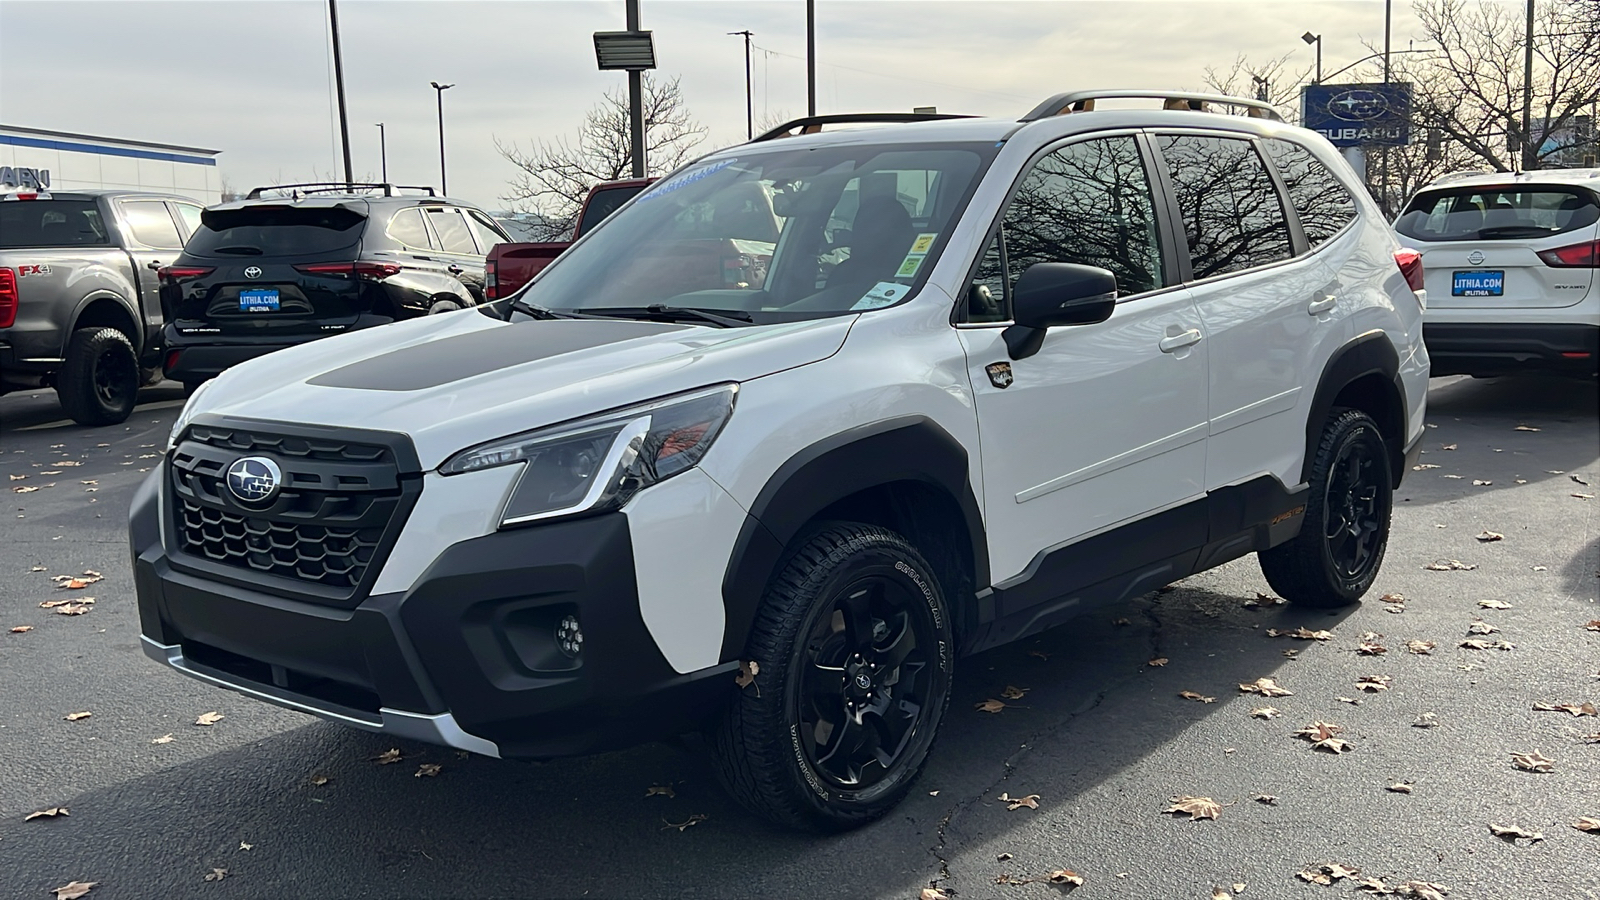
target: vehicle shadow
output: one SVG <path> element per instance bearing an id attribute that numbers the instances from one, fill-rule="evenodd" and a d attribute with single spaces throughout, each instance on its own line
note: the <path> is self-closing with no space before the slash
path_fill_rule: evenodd
<path id="1" fill-rule="evenodd" d="M 23 430 L 45 430 L 64 433 L 79 432 L 91 435 L 100 429 L 78 425 L 65 415 L 53 390 L 43 389 L 17 392 L 0 398 L 0 435 Z M 133 416 L 135 420 L 141 413 L 181 404 L 184 398 L 182 386 L 174 382 L 164 381 L 140 390 Z"/>
<path id="2" fill-rule="evenodd" d="M 1240 683 L 1275 674 L 1300 642 L 1262 639 L 1263 629 L 1332 628 L 1344 615 L 1292 607 L 1245 609 L 1242 598 L 1182 587 L 1127 601 L 1026 641 L 965 659 L 933 759 L 905 803 L 879 822 L 849 834 L 821 836 L 781 832 L 739 809 L 719 789 L 696 740 L 536 765 L 470 757 L 319 722 L 122 784 L 56 800 L 72 809 L 70 818 L 0 825 L 0 854 L 19 893 L 44 892 L 73 879 L 99 881 L 96 896 L 670 897 L 909 896 L 937 872 L 947 832 L 997 837 L 1023 822 L 995 801 L 1002 791 L 1042 794 L 1058 805 L 1120 773 L 1226 705 L 1179 700 L 1179 689 L 1230 698 Z M 1033 747 L 1071 756 L 1071 767 L 1032 766 L 1024 791 L 1004 779 Z M 1024 693 L 995 715 L 973 708 L 983 700 L 1002 697 L 1008 685 Z M 393 747 L 403 751 L 401 762 L 381 766 L 373 759 Z M 1074 728 L 1074 721 L 1095 710 L 1094 727 Z M 202 878 L 218 868 L 228 870 L 221 885 Z M 435 777 L 420 774 L 423 763 L 442 767 Z"/>
<path id="3" fill-rule="evenodd" d="M 1558 479 L 1564 481 L 1574 472 L 1589 471 L 1592 483 L 1600 486 L 1600 381 L 1536 374 L 1486 379 L 1459 377 L 1433 379 L 1428 396 L 1427 423 L 1419 465 L 1426 467 L 1408 472 L 1397 493 L 1397 501 L 1423 505 L 1453 501 L 1489 490 L 1501 490 Z"/>

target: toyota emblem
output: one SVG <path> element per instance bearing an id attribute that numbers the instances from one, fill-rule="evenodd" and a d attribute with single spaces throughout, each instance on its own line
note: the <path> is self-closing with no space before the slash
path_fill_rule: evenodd
<path id="1" fill-rule="evenodd" d="M 256 506 L 261 506 L 271 502 L 278 494 L 283 477 L 281 469 L 273 460 L 259 456 L 238 458 L 226 469 L 225 480 L 229 492 L 241 503 Z"/>
<path id="2" fill-rule="evenodd" d="M 248 278 L 253 279 L 259 278 L 262 274 L 262 269 L 257 266 L 250 266 L 245 269 L 243 274 Z"/>

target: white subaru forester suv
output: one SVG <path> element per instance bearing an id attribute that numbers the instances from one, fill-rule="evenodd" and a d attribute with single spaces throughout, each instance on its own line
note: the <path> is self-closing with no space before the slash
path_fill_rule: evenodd
<path id="1" fill-rule="evenodd" d="M 1420 270 L 1331 145 L 1250 100 L 1107 90 L 1054 96 L 1018 121 L 883 114 L 805 119 L 690 164 L 638 196 L 511 298 L 487 306 L 317 341 L 238 365 L 196 392 L 174 425 L 169 450 L 132 505 L 131 540 L 145 652 L 188 676 L 356 727 L 506 758 L 576 754 L 705 729 L 727 789 L 751 809 L 785 826 L 840 830 L 879 817 L 904 795 L 929 756 L 959 659 L 1254 552 L 1273 588 L 1291 601 L 1324 607 L 1355 602 L 1371 586 L 1385 552 L 1393 492 L 1422 436 L 1428 360 L 1421 336 Z M 1158 108 L 1105 109 L 1111 99 Z"/>

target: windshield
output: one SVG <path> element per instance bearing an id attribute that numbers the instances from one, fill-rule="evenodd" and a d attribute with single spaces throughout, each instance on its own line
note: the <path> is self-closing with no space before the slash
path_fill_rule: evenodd
<path id="1" fill-rule="evenodd" d="M 204 257 L 305 255 L 326 253 L 352 246 L 359 240 L 366 217 L 350 209 L 334 206 L 309 206 L 301 207 L 261 205 L 227 209 L 206 209 L 201 216 L 202 226 L 191 236 L 185 247 L 185 254 Z"/>
<path id="2" fill-rule="evenodd" d="M 1595 198 L 1586 191 L 1574 188 L 1522 185 L 1513 187 L 1464 187 L 1418 193 L 1396 223 L 1395 228 L 1401 234 L 1422 241 L 1499 240 L 1538 237 L 1562 233 L 1595 224 L 1600 214 Z"/>
<path id="3" fill-rule="evenodd" d="M 594 311 L 662 306 L 738 313 L 756 323 L 792 320 L 888 306 L 909 296 L 931 268 L 985 166 L 999 149 L 996 143 L 977 144 L 849 145 L 758 152 L 702 162 L 654 185 L 557 260 L 517 297 L 523 303 L 555 310 Z"/>

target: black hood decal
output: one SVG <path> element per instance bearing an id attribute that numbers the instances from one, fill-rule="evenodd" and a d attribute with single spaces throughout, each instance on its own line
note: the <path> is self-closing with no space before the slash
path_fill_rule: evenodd
<path id="1" fill-rule="evenodd" d="M 399 349 L 324 373 L 308 380 L 307 384 L 347 389 L 401 391 L 421 390 L 518 365 L 617 342 L 690 328 L 684 325 L 626 320 L 554 320 L 521 322 L 443 338 Z"/>

